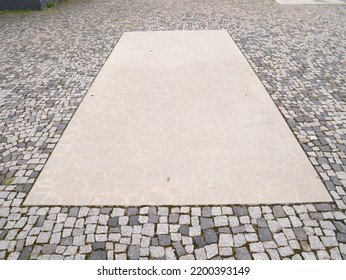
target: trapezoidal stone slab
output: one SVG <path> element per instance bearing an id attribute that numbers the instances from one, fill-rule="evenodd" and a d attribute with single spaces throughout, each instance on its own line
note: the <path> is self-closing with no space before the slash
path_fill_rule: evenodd
<path id="1" fill-rule="evenodd" d="M 230 36 L 226 31 L 166 31 L 162 32 L 138 32 L 124 33 L 103 67 L 72 119 L 37 180 L 26 200 L 25 205 L 207 205 L 224 204 L 262 204 L 331 201 L 329 194 L 275 105 L 258 78 Z"/>

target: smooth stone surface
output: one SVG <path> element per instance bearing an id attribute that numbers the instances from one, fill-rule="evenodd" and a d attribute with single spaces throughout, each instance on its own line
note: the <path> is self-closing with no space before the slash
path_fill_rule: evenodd
<path id="1" fill-rule="evenodd" d="M 262 84 L 226 30 L 214 31 L 183 31 L 137 32 L 124 33 L 94 82 L 64 133 L 27 198 L 24 205 L 172 205 L 249 204 L 332 201 L 315 171 Z"/>
<path id="2" fill-rule="evenodd" d="M 277 3 L 282 4 L 289 4 L 300 5 L 305 4 L 303 5 L 310 4 L 346 4 L 346 3 L 338 0 L 275 0 Z"/>

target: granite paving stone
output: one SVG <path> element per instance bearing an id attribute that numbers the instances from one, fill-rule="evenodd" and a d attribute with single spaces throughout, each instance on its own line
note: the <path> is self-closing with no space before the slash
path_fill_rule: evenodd
<path id="1" fill-rule="evenodd" d="M 200 219 L 201 228 L 202 230 L 212 228 L 214 227 L 214 223 L 212 218 L 208 218 L 202 217 Z"/>
<path id="2" fill-rule="evenodd" d="M 261 242 L 257 242 L 255 243 L 251 243 L 249 244 L 250 248 L 250 251 L 254 253 L 260 252 L 264 252 L 265 250 L 263 244 Z"/>
<path id="3" fill-rule="evenodd" d="M 170 235 L 166 234 L 162 234 L 158 236 L 159 242 L 160 245 L 163 246 L 167 246 L 171 244 L 171 240 Z"/>
<path id="4" fill-rule="evenodd" d="M 105 260 L 107 257 L 106 252 L 102 251 L 95 251 L 91 252 L 91 253 L 87 259 L 90 260 Z"/>
<path id="5" fill-rule="evenodd" d="M 167 247 L 165 250 L 165 256 L 167 260 L 175 260 L 177 259 L 174 253 L 174 251 L 172 247 Z"/>
<path id="6" fill-rule="evenodd" d="M 286 246 L 288 243 L 287 239 L 284 233 L 277 233 L 279 234 L 274 234 L 273 237 L 276 242 L 279 246 Z"/>
<path id="7" fill-rule="evenodd" d="M 248 242 L 254 242 L 258 241 L 258 235 L 254 233 L 247 233 L 249 234 L 245 234 L 245 238 L 247 241 Z"/>
<path id="8" fill-rule="evenodd" d="M 184 236 L 188 236 L 190 231 L 190 227 L 186 225 L 181 225 L 179 228 L 179 233 L 183 235 Z"/>
<path id="9" fill-rule="evenodd" d="M 245 243 L 246 245 L 246 240 L 244 234 L 237 234 L 233 236 L 234 240 L 234 246 L 236 247 L 240 247 L 244 245 Z"/>
<path id="10" fill-rule="evenodd" d="M 149 249 L 151 256 L 156 259 L 159 258 L 165 257 L 164 256 L 165 252 L 164 247 L 158 246 L 150 246 Z"/>
<path id="11" fill-rule="evenodd" d="M 249 210 L 249 214 L 252 219 L 256 219 L 261 217 L 261 208 L 259 207 L 249 207 L 248 212 Z"/>
<path id="12" fill-rule="evenodd" d="M 219 247 L 232 247 L 234 245 L 233 238 L 231 234 L 220 234 L 219 239 Z"/>
<path id="13" fill-rule="evenodd" d="M 311 249 L 314 250 L 325 249 L 325 247 L 318 237 L 316 236 L 309 236 L 308 238 Z"/>
<path id="14" fill-rule="evenodd" d="M 195 250 L 195 255 L 197 260 L 206 260 L 207 258 L 205 250 L 205 248 L 199 248 Z"/>
<path id="15" fill-rule="evenodd" d="M 276 218 L 285 217 L 286 215 L 283 208 L 281 206 L 277 205 L 273 207 L 273 213 Z"/>
<path id="16" fill-rule="evenodd" d="M 236 226 L 237 226 L 241 225 L 239 224 L 239 220 L 238 217 L 234 216 L 230 216 L 232 217 L 229 217 L 229 224 L 232 228 Z"/>
<path id="17" fill-rule="evenodd" d="M 214 243 L 218 241 L 218 237 L 216 233 L 213 229 L 209 229 L 204 231 L 203 232 L 204 239 L 206 244 L 210 244 Z"/>
<path id="18" fill-rule="evenodd" d="M 177 255 L 180 256 L 184 255 L 186 252 L 184 248 L 181 243 L 182 242 L 173 242 L 172 244 L 174 248 Z"/>
<path id="19" fill-rule="evenodd" d="M 252 259 L 250 253 L 246 247 L 238 247 L 240 248 L 235 248 L 235 258 L 238 260 L 250 260 Z"/>
<path id="20" fill-rule="evenodd" d="M 266 253 L 254 253 L 253 256 L 254 260 L 269 260 L 269 259 Z"/>
<path id="21" fill-rule="evenodd" d="M 340 244 L 340 250 L 341 254 L 346 255 L 346 244 Z"/>
<path id="22" fill-rule="evenodd" d="M 279 254 L 277 250 L 273 249 L 268 249 L 267 251 L 269 255 L 271 260 L 279 260 L 281 259 Z"/>
<path id="23" fill-rule="evenodd" d="M 156 233 L 160 235 L 161 234 L 168 234 L 169 232 L 169 225 L 167 224 L 158 224 L 157 227 Z"/>
<path id="24" fill-rule="evenodd" d="M 264 228 L 259 228 L 258 231 L 259 235 L 259 239 L 262 241 L 269 241 L 273 240 L 273 238 L 270 230 L 268 229 L 270 228 L 262 227 Z"/>
<path id="25" fill-rule="evenodd" d="M 317 252 L 317 259 L 320 260 L 328 260 L 330 259 L 330 255 L 325 251 L 322 250 L 318 251 Z"/>
<path id="26" fill-rule="evenodd" d="M 336 237 L 339 242 L 346 243 L 346 234 L 338 233 L 337 233 Z"/>
<path id="27" fill-rule="evenodd" d="M 248 214 L 248 211 L 246 207 L 235 206 L 233 209 L 234 210 L 234 214 L 237 216 L 243 216 Z"/>
<path id="28" fill-rule="evenodd" d="M 212 259 L 214 257 L 218 254 L 218 248 L 217 244 L 211 244 L 206 246 L 205 245 L 206 254 L 208 259 Z"/>
<path id="29" fill-rule="evenodd" d="M 199 226 L 192 226 L 194 227 L 190 227 L 189 236 L 193 237 L 194 236 L 200 236 L 201 234 L 201 227 Z"/>
<path id="30" fill-rule="evenodd" d="M 228 218 L 225 216 L 216 216 L 214 219 L 214 223 L 216 227 L 218 227 L 227 226 L 228 224 Z"/>

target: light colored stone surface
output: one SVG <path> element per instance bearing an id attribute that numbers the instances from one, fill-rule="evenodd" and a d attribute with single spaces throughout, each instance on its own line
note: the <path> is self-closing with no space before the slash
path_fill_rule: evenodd
<path id="1" fill-rule="evenodd" d="M 36 204 L 101 205 L 227 204 L 331 201 L 330 197 L 295 138 L 259 80 L 234 42 L 226 31 L 177 31 L 173 32 L 138 32 L 124 33 L 78 109 L 44 168 L 25 202 L 26 205 Z"/>
<path id="2" fill-rule="evenodd" d="M 305 4 L 303 5 L 310 4 L 346 4 L 346 3 L 343 2 L 338 0 L 275 0 L 277 3 L 282 4 L 289 4 L 300 5 Z"/>

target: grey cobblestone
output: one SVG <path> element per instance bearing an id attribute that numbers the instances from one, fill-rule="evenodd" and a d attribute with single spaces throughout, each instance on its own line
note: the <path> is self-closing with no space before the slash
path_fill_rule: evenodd
<path id="1" fill-rule="evenodd" d="M 239 223 L 239 219 L 237 217 L 233 216 L 229 217 L 229 224 L 232 228 L 233 227 L 241 225 Z"/>
<path id="2" fill-rule="evenodd" d="M 261 252 L 259 253 L 264 252 L 265 252 L 265 250 L 263 244 L 261 242 L 257 242 L 255 243 L 250 243 L 250 251 L 254 253 Z"/>
<path id="3" fill-rule="evenodd" d="M 225 216 L 216 216 L 214 219 L 214 223 L 216 227 L 228 226 L 226 225 L 228 225 L 228 218 Z M 220 213 L 221 215 L 221 212 Z"/>
<path id="4" fill-rule="evenodd" d="M 220 234 L 219 239 L 219 247 L 232 247 L 233 245 L 233 239 L 231 234 Z"/>
<path id="5" fill-rule="evenodd" d="M 214 243 L 218 241 L 218 237 L 216 233 L 213 229 L 208 229 L 203 232 L 204 236 L 204 237 L 206 244 L 210 244 Z"/>
<path id="6" fill-rule="evenodd" d="M 324 249 L 325 249 L 324 245 L 323 244 L 317 236 L 310 236 L 308 237 L 309 241 L 309 242 L 311 249 L 315 250 Z"/>
<path id="7" fill-rule="evenodd" d="M 277 250 L 273 249 L 268 249 L 267 251 L 269 255 L 271 260 L 280 260 L 281 258 Z"/>
<path id="8" fill-rule="evenodd" d="M 273 240 L 272 234 L 271 233 L 269 229 L 267 228 L 259 228 L 259 239 L 262 241 L 268 241 Z"/>
<path id="9" fill-rule="evenodd" d="M 246 247 L 242 247 L 238 248 L 235 248 L 235 258 L 239 260 L 248 260 L 252 259 L 250 253 Z"/>
<path id="10" fill-rule="evenodd" d="M 149 250 L 152 257 L 155 258 L 155 259 L 164 257 L 165 253 L 164 247 L 158 246 L 153 246 L 149 247 Z"/>
<path id="11" fill-rule="evenodd" d="M 218 248 L 217 244 L 211 244 L 206 246 L 205 245 L 206 254 L 208 259 L 210 259 L 214 257 L 218 254 Z"/>
<path id="12" fill-rule="evenodd" d="M 245 243 L 246 245 L 246 240 L 244 234 L 238 234 L 234 235 L 234 243 L 235 247 L 240 247 L 244 245 Z"/>
<path id="13" fill-rule="evenodd" d="M 283 208 L 281 206 L 277 205 L 273 207 L 273 213 L 276 218 L 285 217 L 286 215 Z M 289 215 L 288 212 L 287 215 Z"/>
<path id="14" fill-rule="evenodd" d="M 38 243 L 48 243 L 49 240 L 51 236 L 51 233 L 47 232 L 41 232 L 38 236 L 37 240 L 35 241 Z"/>
<path id="15" fill-rule="evenodd" d="M 174 251 L 172 247 L 167 247 L 165 250 L 165 255 L 167 260 L 175 260 L 177 259 L 174 253 Z"/>
<path id="16" fill-rule="evenodd" d="M 294 254 L 294 252 L 290 246 L 284 246 L 286 247 L 282 247 L 278 248 L 279 253 L 282 257 L 286 257 Z"/>
<path id="17" fill-rule="evenodd" d="M 252 219 L 256 219 L 261 217 L 261 208 L 259 207 L 249 207 L 248 211 L 249 211 L 250 216 Z"/>
<path id="18" fill-rule="evenodd" d="M 254 253 L 253 256 L 254 259 L 257 260 L 269 260 L 269 259 L 266 253 Z"/>
<path id="19" fill-rule="evenodd" d="M 212 228 L 214 227 L 214 223 L 212 218 L 207 218 L 201 217 L 200 221 L 201 225 L 201 228 L 202 230 Z"/>

